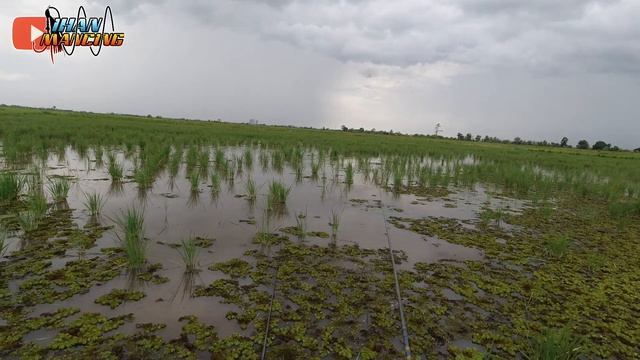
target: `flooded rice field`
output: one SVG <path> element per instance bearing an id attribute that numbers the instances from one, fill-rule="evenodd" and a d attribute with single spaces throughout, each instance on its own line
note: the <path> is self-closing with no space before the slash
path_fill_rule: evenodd
<path id="1" fill-rule="evenodd" d="M 3 207 L 2 218 L 8 229 L 4 254 L 0 261 L 7 284 L 1 295 L 0 327 L 12 331 L 0 344 L 11 356 L 85 356 L 143 358 L 347 358 L 352 359 L 397 358 L 406 356 L 408 342 L 417 357 L 469 356 L 493 350 L 486 344 L 498 343 L 497 354 L 512 354 L 507 324 L 512 325 L 511 312 L 521 313 L 519 305 L 536 297 L 530 281 L 544 259 L 530 254 L 532 245 L 522 241 L 536 235 L 535 225 L 541 215 L 530 211 L 554 212 L 553 200 L 541 205 L 504 195 L 497 186 L 474 182 L 470 184 L 432 181 L 448 163 L 441 159 L 420 158 L 405 168 L 429 166 L 435 170 L 426 181 L 410 171 L 398 175 L 386 166 L 390 159 L 333 157 L 308 149 L 290 160 L 276 150 L 253 147 L 205 147 L 184 152 L 173 150 L 151 175 L 144 173 L 146 159 L 138 152 L 113 149 L 79 153 L 69 147 L 16 168 L 14 172 L 23 178 L 21 201 L 12 207 Z M 141 214 L 141 265 L 135 267 L 127 244 L 130 209 Z M 34 224 L 29 223 L 34 194 L 40 192 L 47 198 L 44 211 Z M 476 161 L 470 157 L 456 161 L 471 167 Z M 98 214 L 88 199 L 98 196 Z M 63 198 L 55 187 L 67 187 Z M 478 273 L 495 274 L 479 280 Z"/>

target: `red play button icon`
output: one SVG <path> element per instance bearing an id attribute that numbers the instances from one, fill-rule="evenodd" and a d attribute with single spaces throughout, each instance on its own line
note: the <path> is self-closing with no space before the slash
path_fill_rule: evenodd
<path id="1" fill-rule="evenodd" d="M 15 48 L 21 50 L 41 50 L 43 46 L 40 46 L 40 39 L 42 35 L 46 30 L 46 17 L 18 17 L 14 19 L 13 26 L 13 43 Z"/>

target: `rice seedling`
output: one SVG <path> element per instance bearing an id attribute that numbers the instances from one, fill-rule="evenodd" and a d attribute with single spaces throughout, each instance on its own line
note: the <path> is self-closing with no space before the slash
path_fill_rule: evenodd
<path id="1" fill-rule="evenodd" d="M 250 202 L 254 202 L 257 198 L 257 188 L 255 182 L 250 178 L 248 178 L 247 181 L 246 188 L 247 194 L 247 198 Z"/>
<path id="2" fill-rule="evenodd" d="M 208 149 L 203 149 L 199 154 L 198 159 L 198 163 L 201 174 L 202 173 L 206 176 L 207 170 L 208 172 L 209 160 L 209 153 Z"/>
<path id="3" fill-rule="evenodd" d="M 216 169 L 220 170 L 225 169 L 226 171 L 227 163 L 227 159 L 226 159 L 224 150 L 219 149 L 215 149 L 215 161 Z"/>
<path id="4" fill-rule="evenodd" d="M 192 171 L 189 175 L 188 177 L 190 184 L 190 188 L 192 193 L 196 193 L 199 192 L 200 177 L 200 173 L 196 171 Z"/>
<path id="5" fill-rule="evenodd" d="M 290 193 L 291 188 L 286 186 L 280 182 L 276 181 L 272 181 L 269 187 L 268 199 L 271 206 L 284 206 Z"/>
<path id="6" fill-rule="evenodd" d="M 307 232 L 307 212 L 305 209 L 305 212 L 301 212 L 295 216 L 296 222 L 296 233 L 298 237 L 300 240 L 304 240 L 306 238 Z"/>
<path id="7" fill-rule="evenodd" d="M 48 188 L 49 192 L 51 196 L 55 202 L 61 202 L 66 200 L 68 193 L 70 189 L 70 181 L 65 177 L 58 177 L 51 179 Z"/>
<path id="8" fill-rule="evenodd" d="M 108 158 L 108 172 L 113 182 L 114 181 L 119 181 L 123 178 L 123 174 L 124 170 L 122 165 L 118 163 L 116 159 L 115 154 L 111 153 L 109 153 Z"/>
<path id="9" fill-rule="evenodd" d="M 17 213 L 17 219 L 18 223 L 24 232 L 26 234 L 30 233 L 37 229 L 41 217 L 37 214 L 30 210 L 25 211 Z"/>
<path id="10" fill-rule="evenodd" d="M 312 162 L 311 165 L 311 177 L 313 180 L 317 180 L 319 175 L 320 166 L 320 162 L 319 161 L 317 162 Z"/>
<path id="11" fill-rule="evenodd" d="M 116 220 L 119 230 L 117 236 L 120 241 L 122 247 L 127 258 L 127 262 L 130 269 L 135 270 L 142 268 L 146 261 L 146 245 L 144 237 L 144 212 L 133 207 L 125 211 Z"/>
<path id="12" fill-rule="evenodd" d="M 583 349 L 583 341 L 577 337 L 572 335 L 568 327 L 563 328 L 547 330 L 541 335 L 533 339 L 530 346 L 531 348 L 528 354 L 525 354 L 525 358 L 529 360 L 575 360 L 581 358 Z"/>
<path id="13" fill-rule="evenodd" d="M 0 202 L 7 202 L 17 200 L 20 193 L 24 184 L 24 179 L 22 176 L 11 173 L 4 172 L 0 174 Z"/>
<path id="14" fill-rule="evenodd" d="M 188 237 L 190 238 L 181 240 L 181 245 L 178 249 L 185 267 L 185 273 L 194 273 L 199 271 L 199 265 L 198 261 L 199 249 L 197 245 L 194 237 Z"/>
<path id="15" fill-rule="evenodd" d="M 84 193 L 85 200 L 84 205 L 87 212 L 93 217 L 99 216 L 105 204 L 106 200 L 101 194 L 95 192 L 91 194 Z"/>
<path id="16" fill-rule="evenodd" d="M 138 189 L 148 189 L 152 187 L 154 180 L 154 176 L 150 168 L 145 166 L 143 166 L 135 169 L 133 176 L 134 181 L 138 184 Z"/>
<path id="17" fill-rule="evenodd" d="M 182 148 L 175 148 L 173 153 L 170 157 L 169 164 L 169 173 L 171 177 L 175 177 L 178 173 L 180 168 L 181 163 L 183 154 L 182 152 Z"/>
<path id="18" fill-rule="evenodd" d="M 42 218 L 46 213 L 48 209 L 48 205 L 47 200 L 43 192 L 38 190 L 34 190 L 28 194 L 27 203 L 27 208 L 38 220 Z"/>
<path id="19" fill-rule="evenodd" d="M 250 148 L 246 148 L 244 154 L 244 162 L 247 169 L 249 170 L 252 168 L 253 162 L 253 154 Z"/>
<path id="20" fill-rule="evenodd" d="M 566 235 L 560 234 L 554 234 L 552 235 L 548 235 L 545 239 L 545 247 L 548 254 L 552 256 L 557 258 L 561 258 L 565 256 L 569 248 L 571 241 Z"/>
<path id="21" fill-rule="evenodd" d="M 94 148 L 94 152 L 96 168 L 100 169 L 101 168 L 103 167 L 104 163 L 104 152 L 102 147 L 100 146 L 98 146 Z"/>
<path id="22" fill-rule="evenodd" d="M 334 210 L 332 210 L 331 213 L 330 220 L 329 224 L 331 228 L 331 238 L 335 241 L 337 238 L 338 231 L 340 224 L 340 215 Z"/>
<path id="23" fill-rule="evenodd" d="M 213 194 L 218 194 L 220 191 L 221 185 L 221 181 L 220 177 L 217 173 L 213 172 L 210 177 L 211 179 L 211 190 Z"/>
<path id="24" fill-rule="evenodd" d="M 353 184 L 353 180 L 354 172 L 353 166 L 351 162 L 350 161 L 345 169 L 345 182 L 347 185 L 351 185 Z"/>

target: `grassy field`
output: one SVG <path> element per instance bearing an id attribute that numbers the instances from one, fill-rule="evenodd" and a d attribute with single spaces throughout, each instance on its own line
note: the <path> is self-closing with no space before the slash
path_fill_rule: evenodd
<path id="1" fill-rule="evenodd" d="M 563 359 L 640 358 L 640 154 L 460 141 L 420 136 L 390 135 L 45 110 L 2 106 L 0 110 L 1 170 L 0 179 L 0 357 L 78 357 L 259 358 L 263 351 L 271 358 L 397 358 L 405 356 L 395 285 L 401 288 L 406 330 L 414 357 Z M 199 205 L 201 214 L 225 209 L 251 236 L 229 235 L 229 241 L 247 243 L 243 256 L 217 257 L 225 248 L 222 234 L 213 243 L 184 224 L 169 245 L 181 267 L 162 261 L 166 245 L 153 204 L 159 199 L 179 213 Z M 178 282 L 194 304 L 226 304 L 234 307 L 222 314 L 231 325 L 211 322 L 196 310 L 165 323 L 141 323 L 134 304 L 163 303 L 150 295 Z M 415 260 L 399 235 L 436 240 L 482 253 L 482 258 L 457 260 L 455 251 L 436 261 Z M 340 217 L 345 208 L 372 223 L 384 218 L 396 235 L 393 259 L 385 246 L 369 246 L 348 216 Z M 204 232 L 227 233 L 220 219 L 210 219 L 197 227 Z M 446 215 L 457 209 L 474 214 L 469 218 Z M 110 307 L 114 312 L 90 310 L 97 304 Z M 211 203 L 203 204 L 200 193 L 209 192 Z M 184 196 L 187 205 L 166 202 Z M 111 285 L 128 278 L 126 289 Z M 231 335 L 219 335 L 221 328 L 232 328 Z M 39 333 L 49 334 L 47 341 L 37 342 Z M 166 334 L 177 325 L 178 337 Z M 78 305 L 87 296 L 91 305 Z"/>

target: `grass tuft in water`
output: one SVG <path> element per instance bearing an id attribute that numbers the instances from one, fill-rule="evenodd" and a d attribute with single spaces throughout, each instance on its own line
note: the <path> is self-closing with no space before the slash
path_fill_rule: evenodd
<path id="1" fill-rule="evenodd" d="M 51 196 L 55 202 L 61 202 L 66 200 L 68 193 L 70 189 L 70 181 L 65 177 L 59 177 L 51 180 L 51 181 L 48 187 L 49 192 Z"/>
<path id="2" fill-rule="evenodd" d="M 101 211 L 105 204 L 106 200 L 102 195 L 98 193 L 94 193 L 90 194 L 85 193 L 84 195 L 85 199 L 84 204 L 85 208 L 90 215 L 94 217 L 100 215 Z"/>
<path id="3" fill-rule="evenodd" d="M 352 185 L 353 183 L 354 170 L 353 166 L 351 162 L 350 161 L 345 169 L 345 183 L 348 185 Z"/>
<path id="4" fill-rule="evenodd" d="M 194 193 L 199 192 L 200 174 L 200 173 L 196 171 L 192 171 L 189 175 L 188 178 L 189 179 L 191 192 Z"/>
<path id="5" fill-rule="evenodd" d="M 247 200 L 251 201 L 249 202 L 254 202 L 257 198 L 257 188 L 255 182 L 250 178 L 248 178 L 246 186 L 247 196 Z"/>
<path id="6" fill-rule="evenodd" d="M 199 249 L 197 245 L 196 241 L 194 237 L 189 237 L 188 239 L 184 239 L 181 241 L 181 245 L 178 249 L 181 256 L 182 260 L 185 265 L 185 273 L 194 273 L 199 271 L 199 265 L 198 261 Z"/>
<path id="7" fill-rule="evenodd" d="M 268 201 L 271 206 L 284 206 L 290 193 L 291 188 L 286 186 L 280 182 L 276 181 L 272 181 L 270 185 L 269 190 Z"/>
<path id="8" fill-rule="evenodd" d="M 300 213 L 296 215 L 296 233 L 300 240 L 304 240 L 306 238 L 307 232 L 307 212 L 305 209 L 305 212 L 300 212 Z"/>
<path id="9" fill-rule="evenodd" d="M 24 178 L 18 175 L 10 173 L 0 173 L 0 202 L 5 202 L 17 200 L 20 193 L 24 184 Z"/>
<path id="10" fill-rule="evenodd" d="M 567 236 L 560 234 L 556 234 L 554 235 L 550 235 L 546 237 L 545 242 L 545 247 L 548 254 L 552 256 L 557 258 L 561 258 L 565 256 L 569 248 L 571 241 Z"/>
<path id="11" fill-rule="evenodd" d="M 39 224 L 40 216 L 33 211 L 27 210 L 28 211 L 23 211 L 17 214 L 17 220 L 20 226 L 25 233 L 30 233 L 37 229 Z"/>
<path id="12" fill-rule="evenodd" d="M 123 178 L 123 174 L 124 170 L 122 165 L 118 163 L 114 154 L 110 153 L 108 156 L 108 172 L 112 179 L 112 181 L 119 181 Z"/>
<path id="13" fill-rule="evenodd" d="M 211 190 L 213 194 L 216 194 L 220 192 L 221 185 L 221 181 L 220 176 L 216 173 L 212 173 L 211 176 Z"/>
<path id="14" fill-rule="evenodd" d="M 340 216 L 336 211 L 332 210 L 329 224 L 331 228 L 331 237 L 334 241 L 335 240 L 337 239 L 337 235 L 340 223 Z"/>
<path id="15" fill-rule="evenodd" d="M 120 233 L 117 234 L 127 258 L 128 265 L 130 269 L 139 269 L 144 266 L 146 259 L 146 246 L 144 236 L 144 215 L 143 211 L 139 210 L 134 207 L 132 207 L 123 212 L 116 222 L 119 227 Z"/>
<path id="16" fill-rule="evenodd" d="M 582 341 L 570 333 L 569 329 L 565 327 L 557 330 L 548 330 L 536 338 L 532 341 L 530 353 L 524 357 L 530 360 L 573 360 L 581 358 L 582 348 Z"/>

